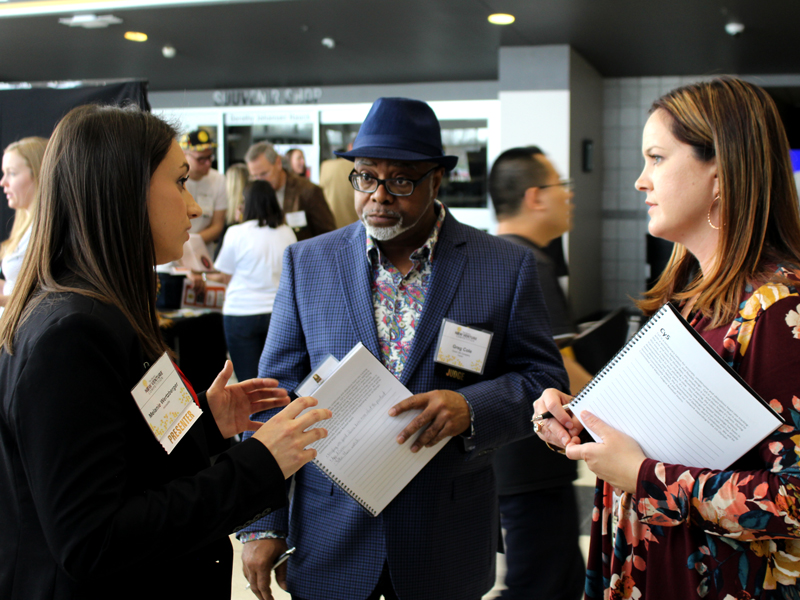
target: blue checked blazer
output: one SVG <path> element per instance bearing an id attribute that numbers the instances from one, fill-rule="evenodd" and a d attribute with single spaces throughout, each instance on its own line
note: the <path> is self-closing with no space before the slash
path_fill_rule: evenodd
<path id="1" fill-rule="evenodd" d="M 499 521 L 491 452 L 500 445 L 531 434 L 532 402 L 548 387 L 566 388 L 567 378 L 551 335 L 547 312 L 539 287 L 533 252 L 459 223 L 448 212 L 435 249 L 430 287 L 409 355 L 399 380 L 414 394 L 439 389 L 458 390 L 473 407 L 474 434 L 470 441 L 454 437 L 377 518 L 371 516 L 312 464 L 297 472 L 291 508 L 275 512 L 244 531 L 275 530 L 288 531 L 288 543 L 298 548 L 288 565 L 289 592 L 307 600 L 359 600 L 367 597 L 375 586 L 387 560 L 393 585 L 401 600 L 462 600 L 479 597 L 494 585 Z M 290 246 L 284 256 L 282 277 L 274 306 L 267 340 L 259 365 L 259 376 L 276 377 L 285 388 L 292 389 L 330 353 L 340 359 L 359 341 L 380 359 L 371 292 L 372 272 L 366 252 L 365 229 L 360 223 Z M 494 332 L 483 378 L 470 386 L 434 373 L 433 359 L 439 330 L 444 316 L 463 325 L 479 325 Z M 265 412 L 256 417 L 265 420 L 271 413 Z"/>

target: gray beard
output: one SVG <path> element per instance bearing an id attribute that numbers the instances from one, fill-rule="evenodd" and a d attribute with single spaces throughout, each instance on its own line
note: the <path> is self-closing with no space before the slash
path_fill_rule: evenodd
<path id="1" fill-rule="evenodd" d="M 374 227 L 369 225 L 364 215 L 363 214 L 361 220 L 365 227 L 367 233 L 374 239 L 380 241 L 387 241 L 393 239 L 404 232 L 413 227 L 413 223 L 411 226 L 405 226 L 402 218 L 399 214 L 393 213 L 399 218 L 398 222 L 389 227 Z"/>
<path id="2" fill-rule="evenodd" d="M 368 234 L 374 239 L 378 241 L 387 241 L 395 238 L 401 234 L 413 228 L 424 216 L 424 212 L 420 214 L 420 217 L 413 223 L 409 225 L 404 224 L 402 216 L 398 213 L 394 211 L 385 211 L 390 214 L 399 218 L 398 222 L 390 227 L 373 227 L 368 224 L 366 217 L 362 212 L 361 220 Z M 432 197 L 430 201 L 432 204 L 434 200 Z"/>
<path id="3" fill-rule="evenodd" d="M 373 239 L 380 241 L 387 241 L 393 239 L 409 229 L 411 227 L 404 227 L 402 221 L 401 221 L 390 227 L 373 227 L 365 223 L 364 223 L 366 231 Z"/>

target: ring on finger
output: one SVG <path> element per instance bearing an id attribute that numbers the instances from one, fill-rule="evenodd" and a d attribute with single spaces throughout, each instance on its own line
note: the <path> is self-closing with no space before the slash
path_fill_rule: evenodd
<path id="1" fill-rule="evenodd" d="M 543 428 L 544 422 L 544 420 L 538 420 L 534 423 L 533 427 L 534 433 L 539 434 L 540 434 Z"/>

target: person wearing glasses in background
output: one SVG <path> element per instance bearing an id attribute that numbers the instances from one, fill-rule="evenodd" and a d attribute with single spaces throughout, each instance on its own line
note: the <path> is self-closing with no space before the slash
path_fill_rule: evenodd
<path id="1" fill-rule="evenodd" d="M 577 477 L 576 464 L 565 457 L 550 451 L 539 439 L 532 435 L 500 448 L 494 456 L 502 523 L 505 533 L 506 577 L 501 599 L 528 600 L 576 600 L 582 596 L 585 566 L 579 545 L 579 520 L 577 503 L 572 483 Z M 561 179 L 553 165 L 537 146 L 507 149 L 494 161 L 489 178 L 489 189 L 498 222 L 497 236 L 530 249 L 536 257 L 539 280 L 554 335 L 575 334 L 577 330 L 570 316 L 566 297 L 559 284 L 556 265 L 544 250 L 552 240 L 558 239 L 571 228 L 572 198 L 572 181 Z M 562 350 L 572 394 L 576 393 L 593 378 L 584 368 Z"/>
<path id="2" fill-rule="evenodd" d="M 186 188 L 203 211 L 192 223 L 190 233 L 198 233 L 206 244 L 210 256 L 214 256 L 216 242 L 221 238 L 225 225 L 228 202 L 225 176 L 212 167 L 215 157 L 216 144 L 207 130 L 198 129 L 182 135 L 179 139 L 179 146 L 183 150 L 189 169 Z M 158 265 L 157 270 L 162 285 L 159 293 L 158 308 L 178 308 L 167 304 L 167 299 L 175 294 L 170 292 L 176 287 L 180 290 L 184 284 L 182 276 L 171 275 L 170 265 Z M 201 273 L 191 273 L 186 275 L 198 296 L 205 292 L 205 281 Z"/>
<path id="3" fill-rule="evenodd" d="M 276 558 L 290 546 L 297 547 L 291 558 L 277 569 L 278 583 L 289 590 L 294 600 L 364 599 L 443 600 L 477 600 L 494 585 L 499 523 L 492 455 L 495 448 L 530 434 L 531 400 L 550 383 L 567 390 L 567 378 L 553 340 L 531 251 L 459 223 L 437 198 L 443 176 L 456 166 L 457 157 L 444 155 L 439 122 L 429 104 L 404 98 L 381 98 L 374 103 L 350 151 L 335 153 L 355 163 L 350 177 L 359 221 L 332 233 L 288 246 L 259 372 L 273 372 L 289 390 L 295 387 L 331 353 L 339 360 L 360 340 L 414 395 L 389 410 L 387 420 L 414 408 L 422 412 L 394 439 L 411 453 L 440 444 L 444 446 L 378 517 L 373 517 L 314 465 L 303 469 L 294 480 L 292 508 L 260 520 L 239 532 L 245 575 L 259 600 L 271 599 L 270 572 Z M 446 318 L 467 333 L 492 332 L 481 373 L 438 364 L 439 334 Z M 265 410 L 252 418 L 265 421 L 274 413 Z"/>
<path id="4" fill-rule="evenodd" d="M 205 129 L 197 129 L 181 136 L 179 144 L 183 150 L 190 169 L 186 187 L 202 210 L 202 215 L 192 223 L 191 233 L 198 233 L 207 245 L 211 256 L 213 256 L 214 245 L 220 238 L 224 228 L 228 203 L 225 177 L 211 166 L 215 160 L 215 150 L 217 145 Z"/>

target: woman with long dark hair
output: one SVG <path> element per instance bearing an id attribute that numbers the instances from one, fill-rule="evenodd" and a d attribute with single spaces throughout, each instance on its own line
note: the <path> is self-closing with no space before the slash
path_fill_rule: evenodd
<path id="1" fill-rule="evenodd" d="M 676 599 L 711 598 L 722 600 L 798 598 L 800 567 L 800 315 L 800 219 L 787 139 L 776 105 L 763 89 L 734 78 L 722 78 L 676 89 L 655 102 L 643 133 L 644 169 L 635 186 L 647 194 L 650 233 L 676 243 L 666 271 L 638 305 L 649 316 L 667 301 L 675 304 L 692 326 L 787 422 L 725 471 L 669 464 L 646 458 L 636 441 L 584 411 L 581 416 L 604 443 L 580 443 L 581 424 L 561 407 L 571 398 L 551 389 L 533 404 L 537 415 L 549 410 L 555 417 L 544 421 L 538 435 L 549 444 L 564 448 L 571 459 L 583 459 L 598 477 L 586 586 L 586 598 Z"/>
<path id="2" fill-rule="evenodd" d="M 257 411 L 286 404 L 289 400 L 274 380 L 260 379 L 227 386 L 232 370 L 228 363 L 207 392 L 189 398 L 204 411 L 168 455 L 159 443 L 130 391 L 142 381 L 147 368 L 168 350 L 161 338 L 155 309 L 156 287 L 155 265 L 180 258 L 192 219 L 200 210 L 184 187 L 189 167 L 175 139 L 176 131 L 157 117 L 133 108 L 86 106 L 72 110 L 57 126 L 43 159 L 39 204 L 26 260 L 0 324 L 0 595 L 5 600 L 177 597 L 188 598 L 229 598 L 233 554 L 227 535 L 247 521 L 286 503 L 284 479 L 315 456 L 306 446 L 326 433 L 309 427 L 330 413 L 316 408 L 298 417 L 300 411 L 316 403 L 312 398 L 293 403 L 244 442 L 219 455 L 212 467 L 209 456 L 223 450 L 223 439 L 259 425 L 248 416 Z"/>
<path id="3" fill-rule="evenodd" d="M 218 277 L 228 285 L 223 306 L 223 317 L 226 340 L 237 377 L 241 380 L 257 376 L 258 364 L 266 339 L 274 301 L 281 275 L 283 251 L 291 244 L 297 241 L 294 232 L 286 225 L 274 189 L 267 181 L 253 181 L 246 189 L 242 223 L 230 227 L 226 233 L 214 267 L 222 273 Z"/>

